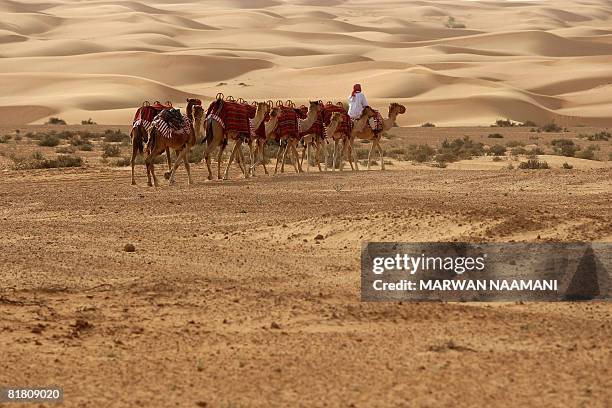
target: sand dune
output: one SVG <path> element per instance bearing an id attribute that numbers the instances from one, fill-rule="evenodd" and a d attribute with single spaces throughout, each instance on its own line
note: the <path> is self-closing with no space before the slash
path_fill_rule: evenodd
<path id="1" fill-rule="evenodd" d="M 612 2 L 605 0 L 577 0 L 515 2 L 498 0 L 463 2 L 418 0 L 374 2 L 368 1 L 255 0 L 185 1 L 52 0 L 36 3 L 23 0 L 0 0 L 0 81 L 5 87 L 0 99 L 0 124 L 43 122 L 52 114 L 78 122 L 80 114 L 100 122 L 130 122 L 133 110 L 145 99 L 174 99 L 178 104 L 188 95 L 211 96 L 219 92 L 249 99 L 344 100 L 355 82 L 362 82 L 372 104 L 382 110 L 392 100 L 410 105 L 410 112 L 400 118 L 400 125 L 417 125 L 425 121 L 451 125 L 488 125 L 500 117 L 541 122 L 553 119 L 568 125 L 589 124 L 612 125 L 612 94 L 606 92 L 612 81 L 609 67 L 612 60 Z M 447 28 L 446 23 L 449 15 L 466 28 Z M 27 114 L 14 114 L 16 108 L 31 107 Z"/>

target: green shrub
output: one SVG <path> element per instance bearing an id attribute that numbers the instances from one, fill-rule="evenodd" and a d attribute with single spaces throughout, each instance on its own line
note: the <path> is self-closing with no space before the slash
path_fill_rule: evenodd
<path id="1" fill-rule="evenodd" d="M 505 146 L 497 144 L 498 145 L 495 145 L 490 148 L 490 152 L 496 156 L 501 156 L 505 154 L 506 150 L 507 150 Z"/>
<path id="2" fill-rule="evenodd" d="M 425 122 L 427 123 L 424 123 L 420 126 L 423 127 L 436 127 L 436 125 L 430 122 Z"/>
<path id="3" fill-rule="evenodd" d="M 582 151 L 577 154 L 577 157 L 582 159 L 593 160 L 595 159 L 595 154 L 593 149 L 589 148 L 586 149 Z"/>
<path id="4" fill-rule="evenodd" d="M 609 132 L 602 131 L 591 135 L 580 134 L 579 137 L 582 138 L 586 139 L 589 141 L 609 141 L 612 136 Z"/>
<path id="5" fill-rule="evenodd" d="M 527 151 L 524 147 L 518 146 L 520 147 L 515 147 L 511 149 L 511 155 L 515 156 L 528 154 L 527 153 Z"/>
<path id="6" fill-rule="evenodd" d="M 492 133 L 494 134 L 490 134 L 489 133 L 488 138 L 504 138 L 504 136 L 499 133 Z"/>
<path id="7" fill-rule="evenodd" d="M 541 131 L 548 132 L 561 132 L 563 129 L 559 126 L 553 121 L 553 122 L 546 124 L 541 127 L 540 128 Z"/>
<path id="8" fill-rule="evenodd" d="M 431 159 L 435 153 L 435 149 L 425 144 L 420 145 L 410 145 L 407 149 L 405 156 L 405 160 L 419 162 L 417 163 L 421 163 L 432 160 Z"/>
<path id="9" fill-rule="evenodd" d="M 85 120 L 81 121 L 81 124 L 84 125 L 96 125 L 97 123 L 92 120 L 92 118 L 87 119 L 89 120 Z"/>
<path id="10" fill-rule="evenodd" d="M 544 154 L 544 151 L 542 149 L 538 147 L 533 147 L 535 148 L 531 148 L 527 153 L 529 155 L 540 155 Z"/>
<path id="11" fill-rule="evenodd" d="M 521 162 L 519 165 L 519 169 L 548 169 L 550 168 L 547 162 L 546 161 L 542 161 L 530 159 L 526 162 Z"/>
<path id="12" fill-rule="evenodd" d="M 113 131 L 115 130 L 107 129 L 104 134 L 104 141 L 108 143 L 129 141 L 129 137 L 128 135 L 123 133 L 119 130 Z"/>
<path id="13" fill-rule="evenodd" d="M 203 159 L 204 161 L 204 153 L 207 147 L 203 144 L 197 143 L 191 150 L 189 160 L 190 163 L 200 163 Z M 245 154 L 245 160 L 250 163 L 249 161 L 248 154 Z"/>
<path id="14" fill-rule="evenodd" d="M 526 145 L 525 144 L 524 142 L 513 140 L 515 141 L 510 141 L 506 143 L 506 146 L 509 148 L 517 147 L 522 146 Z"/>
<path id="15" fill-rule="evenodd" d="M 574 157 L 576 153 L 579 149 L 572 140 L 566 139 L 555 139 L 551 141 L 551 145 L 553 146 L 555 153 L 568 157 Z"/>
<path id="16" fill-rule="evenodd" d="M 45 158 L 39 151 L 33 153 L 30 157 L 21 157 L 11 156 L 13 163 L 13 169 L 19 170 L 40 169 L 56 168 L 75 167 L 81 167 L 83 164 L 83 160 L 80 156 L 66 155 L 60 155 L 54 158 L 50 159 Z"/>
<path id="17" fill-rule="evenodd" d="M 469 159 L 476 156 L 480 156 L 484 154 L 484 144 L 475 142 L 467 136 L 463 138 L 458 138 L 451 141 L 445 140 L 442 142 L 441 146 L 438 150 L 438 153 L 443 154 L 447 154 L 455 156 L 456 160 Z"/>
<path id="18" fill-rule="evenodd" d="M 8 143 L 8 141 L 10 141 L 12 137 L 11 135 L 5 135 L 1 137 L 0 138 L 0 143 Z"/>
<path id="19" fill-rule="evenodd" d="M 564 162 L 562 166 L 563 169 L 573 169 L 573 165 L 570 164 L 566 162 Z"/>
<path id="20" fill-rule="evenodd" d="M 39 140 L 38 144 L 39 146 L 52 147 L 58 146 L 60 141 L 58 137 L 52 134 L 46 134 Z"/>
<path id="21" fill-rule="evenodd" d="M 102 152 L 103 150 L 102 157 L 104 158 L 113 157 L 117 157 L 119 156 L 121 152 L 119 146 L 110 144 L 103 144 L 102 147 Z"/>
<path id="22" fill-rule="evenodd" d="M 494 162 L 498 162 L 502 161 L 502 158 L 498 156 L 494 156 L 492 160 Z"/>

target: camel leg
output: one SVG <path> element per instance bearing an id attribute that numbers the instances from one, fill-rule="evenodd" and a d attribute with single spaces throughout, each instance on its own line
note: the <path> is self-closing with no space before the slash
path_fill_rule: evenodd
<path id="1" fill-rule="evenodd" d="M 168 171 L 171 171 L 172 167 L 170 152 L 169 148 L 166 148 L 165 151 L 167 164 L 168 166 Z M 178 154 L 177 155 L 178 157 Z"/>
<path id="2" fill-rule="evenodd" d="M 332 154 L 332 172 L 335 171 L 336 167 L 336 160 L 337 148 L 339 141 L 340 140 L 334 139 L 334 144 Z"/>
<path id="3" fill-rule="evenodd" d="M 266 165 L 266 157 L 265 155 L 266 149 L 265 150 L 266 145 L 266 141 L 263 141 L 262 146 L 261 144 L 261 148 L 262 166 L 263 164 L 265 174 L 267 175 L 269 174 Z"/>
<path id="4" fill-rule="evenodd" d="M 222 156 L 226 146 L 224 145 L 226 144 L 222 144 L 219 149 L 218 158 L 217 157 L 218 165 L 218 179 L 220 180 L 222 179 L 221 172 L 221 164 Z"/>
<path id="5" fill-rule="evenodd" d="M 184 161 L 184 166 L 188 176 L 188 185 L 192 185 L 193 183 L 191 176 L 190 170 L 190 166 L 189 157 L 191 152 L 190 149 L 186 149 L 189 151 L 185 154 Z"/>
<path id="6" fill-rule="evenodd" d="M 169 184 L 170 185 L 174 185 L 175 183 L 175 174 L 178 167 L 181 163 L 184 160 L 187 165 L 187 157 L 189 149 L 188 147 L 184 147 L 184 148 L 180 150 L 180 152 L 177 151 L 178 155 L 174 165 L 170 171 L 169 178 L 168 176 Z"/>
<path id="7" fill-rule="evenodd" d="M 256 148 L 254 152 L 253 145 L 253 141 L 249 141 L 248 145 L 249 149 L 250 163 L 249 171 L 250 175 L 254 177 L 255 175 L 255 159 Z"/>
<path id="8" fill-rule="evenodd" d="M 311 143 L 307 143 L 305 147 L 306 155 L 306 159 L 307 163 L 306 168 L 307 166 L 306 172 L 309 172 L 310 162 L 310 151 Z"/>
<path id="9" fill-rule="evenodd" d="M 249 178 L 250 174 L 249 170 L 247 168 L 245 159 L 244 154 L 241 147 L 239 145 L 238 151 L 238 155 L 237 160 L 241 163 L 244 175 L 244 178 L 247 179 Z"/>
<path id="10" fill-rule="evenodd" d="M 135 176 L 135 162 L 138 151 L 137 147 L 134 144 L 133 148 L 131 160 L 130 162 L 131 166 L 131 183 L 132 185 L 136 185 Z"/>
<path id="11" fill-rule="evenodd" d="M 277 174 L 279 163 L 281 159 L 282 155 L 282 142 L 281 140 L 281 144 L 279 147 L 277 154 L 275 169 L 274 174 L 275 175 Z"/>
<path id="12" fill-rule="evenodd" d="M 323 141 L 322 147 L 324 156 L 324 167 L 326 173 L 328 170 L 328 147 L 326 141 Z"/>
<path id="13" fill-rule="evenodd" d="M 149 180 L 149 186 L 151 186 L 151 180 L 150 182 L 151 175 L 153 180 L 153 184 L 155 187 L 159 187 L 159 184 L 154 171 L 154 161 L 157 155 L 155 154 L 151 154 L 147 156 L 146 160 L 145 160 L 148 172 Z"/>
<path id="14" fill-rule="evenodd" d="M 315 150 L 314 152 L 315 156 L 315 160 L 317 164 L 320 173 L 322 171 L 320 162 L 321 148 L 321 143 L 319 142 L 317 143 L 316 143 L 314 148 Z"/>
<path id="15" fill-rule="evenodd" d="M 207 145 L 205 153 L 204 152 L 205 160 L 208 172 L 208 176 L 207 178 L 208 180 L 212 180 L 212 172 L 211 165 L 210 152 L 211 154 L 209 147 L 212 146 L 212 142 L 210 146 Z"/>
<path id="16" fill-rule="evenodd" d="M 350 143 L 351 156 L 355 165 L 355 171 L 359 171 L 359 168 L 357 158 L 356 151 L 354 147 L 354 139 L 352 139 Z"/>
<path id="17" fill-rule="evenodd" d="M 229 170 L 232 163 L 236 155 L 236 149 L 238 145 L 238 142 L 235 142 L 233 147 L 225 170 L 223 179 L 226 180 L 228 179 L 229 175 Z"/>
<path id="18" fill-rule="evenodd" d="M 284 173 L 284 167 L 286 159 L 286 157 L 289 147 L 289 140 L 287 140 L 283 152 L 282 156 L 280 172 L 283 173 Z"/>
<path id="19" fill-rule="evenodd" d="M 381 170 L 385 170 L 384 157 L 384 152 L 379 142 L 377 141 L 376 140 L 376 145 L 378 148 L 380 154 L 381 166 Z"/>
<path id="20" fill-rule="evenodd" d="M 375 146 L 375 142 L 373 140 L 372 143 L 368 156 L 368 161 L 367 168 L 368 172 L 371 168 L 371 156 Z"/>
<path id="21" fill-rule="evenodd" d="M 299 161 L 299 157 L 297 149 L 297 141 L 296 143 L 291 145 L 291 149 L 293 153 L 294 161 L 294 166 L 296 169 L 296 173 L 300 173 L 304 171 L 303 170 L 300 162 Z"/>

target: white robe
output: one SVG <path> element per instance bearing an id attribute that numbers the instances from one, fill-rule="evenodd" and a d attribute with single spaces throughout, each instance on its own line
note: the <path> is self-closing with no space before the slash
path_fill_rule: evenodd
<path id="1" fill-rule="evenodd" d="M 365 95 L 361 92 L 357 92 L 354 97 L 352 95 L 348 98 L 349 104 L 349 108 L 348 113 L 351 118 L 355 119 L 361 116 L 363 110 L 368 104 Z"/>

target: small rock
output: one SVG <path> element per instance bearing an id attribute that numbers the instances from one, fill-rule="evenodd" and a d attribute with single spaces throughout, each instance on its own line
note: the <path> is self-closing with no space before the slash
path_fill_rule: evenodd
<path id="1" fill-rule="evenodd" d="M 133 244 L 129 243 L 127 244 L 125 244 L 123 250 L 126 252 L 135 252 L 136 250 L 135 246 Z"/>
<path id="2" fill-rule="evenodd" d="M 281 328 L 279 324 L 275 322 L 272 322 L 270 326 L 273 329 L 279 329 Z"/>
<path id="3" fill-rule="evenodd" d="M 316 235 L 314 239 L 317 240 L 323 240 L 325 239 L 323 235 L 321 234 L 317 234 L 319 235 Z"/>

